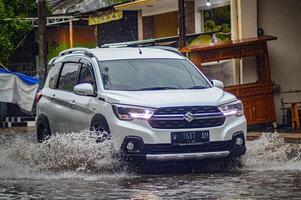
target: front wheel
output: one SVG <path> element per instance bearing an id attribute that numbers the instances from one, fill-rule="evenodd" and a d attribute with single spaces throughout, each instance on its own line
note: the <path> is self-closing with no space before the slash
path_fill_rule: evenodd
<path id="1" fill-rule="evenodd" d="M 96 142 L 103 142 L 104 140 L 111 139 L 111 136 L 109 127 L 107 123 L 105 122 L 97 121 L 92 124 L 90 129 L 93 133 L 97 135 L 97 139 Z"/>
<path id="2" fill-rule="evenodd" d="M 51 135 L 50 128 L 48 123 L 49 122 L 44 120 L 44 121 L 39 122 L 37 126 L 37 141 L 40 143 L 42 143 L 49 139 Z"/>

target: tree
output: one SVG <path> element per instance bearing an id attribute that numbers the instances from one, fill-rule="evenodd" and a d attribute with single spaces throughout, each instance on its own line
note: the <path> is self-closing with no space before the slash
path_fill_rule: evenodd
<path id="1" fill-rule="evenodd" d="M 36 7 L 35 0 L 0 0 L 0 58 L 0 63 L 7 64 L 9 61 L 10 56 L 14 53 L 16 49 L 19 44 L 23 39 L 25 37 L 32 31 L 32 25 L 28 22 L 17 20 L 17 18 L 31 17 L 36 16 Z M 7 18 L 12 18 L 13 20 L 6 21 Z"/>
<path id="2" fill-rule="evenodd" d="M 120 3 L 129 2 L 129 0 L 108 0 L 104 1 L 106 2 L 111 5 L 111 4 L 115 4 Z"/>

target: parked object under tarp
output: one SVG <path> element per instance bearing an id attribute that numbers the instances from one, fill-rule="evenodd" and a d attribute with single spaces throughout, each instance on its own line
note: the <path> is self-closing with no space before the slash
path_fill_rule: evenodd
<path id="1" fill-rule="evenodd" d="M 30 112 L 32 109 L 35 98 L 36 93 L 38 89 L 39 83 L 39 82 L 38 78 L 28 76 L 24 74 L 16 72 L 12 72 L 8 70 L 4 69 L 0 69 L 0 102 L 12 103 L 16 104 L 21 108 L 25 110 Z"/>

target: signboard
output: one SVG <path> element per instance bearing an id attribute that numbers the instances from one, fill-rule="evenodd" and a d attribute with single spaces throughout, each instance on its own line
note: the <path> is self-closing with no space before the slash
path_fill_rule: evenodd
<path id="1" fill-rule="evenodd" d="M 110 12 L 105 12 L 99 15 L 90 15 L 89 18 L 89 25 L 94 25 L 101 24 L 116 20 L 119 20 L 123 18 L 123 12 L 121 11 L 108 11 Z"/>

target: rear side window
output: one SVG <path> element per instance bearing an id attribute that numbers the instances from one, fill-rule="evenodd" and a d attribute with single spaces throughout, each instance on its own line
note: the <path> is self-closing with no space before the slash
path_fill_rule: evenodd
<path id="1" fill-rule="evenodd" d="M 49 71 L 49 88 L 53 89 L 57 88 L 56 87 L 57 82 L 60 69 L 61 63 L 56 63 L 54 66 L 53 65 Z"/>
<path id="2" fill-rule="evenodd" d="M 79 77 L 79 84 L 84 83 L 90 83 L 93 87 L 95 91 L 96 88 L 96 84 L 94 76 L 92 71 L 91 68 L 84 64 L 83 64 L 81 68 L 81 71 Z"/>
<path id="3" fill-rule="evenodd" d="M 73 87 L 74 87 L 77 81 L 77 72 L 79 68 L 79 64 L 77 63 L 65 63 L 62 68 L 58 84 L 58 89 L 66 90 L 69 91 L 73 91 Z"/>

